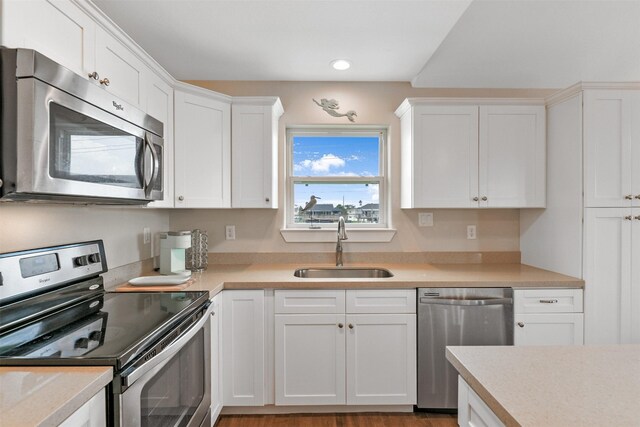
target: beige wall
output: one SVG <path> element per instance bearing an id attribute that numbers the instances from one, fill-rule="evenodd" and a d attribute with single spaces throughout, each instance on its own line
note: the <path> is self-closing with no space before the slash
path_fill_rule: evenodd
<path id="1" fill-rule="evenodd" d="M 418 89 L 412 88 L 409 83 L 315 82 L 249 82 L 191 81 L 191 83 L 234 96 L 280 96 L 286 112 L 280 120 L 279 179 L 280 209 L 276 210 L 173 210 L 170 214 L 171 229 L 187 229 L 200 228 L 209 231 L 210 252 L 300 252 L 333 251 L 335 243 L 285 243 L 279 232 L 284 222 L 284 176 L 285 128 L 291 125 L 326 124 L 348 124 L 347 118 L 332 118 L 312 102 L 312 98 L 334 98 L 340 102 L 341 110 L 355 110 L 358 115 L 355 124 L 372 124 L 389 126 L 390 184 L 393 225 L 399 231 L 390 243 L 346 243 L 345 251 L 519 251 L 519 214 L 517 210 L 434 210 L 434 227 L 422 228 L 417 225 L 417 213 L 425 210 L 399 210 L 400 179 L 399 120 L 393 113 L 406 97 L 432 96 L 437 97 L 545 97 L 555 90 Z M 224 241 L 224 225 L 236 225 L 236 241 Z M 466 225 L 477 224 L 477 240 L 466 240 Z"/>
<path id="2" fill-rule="evenodd" d="M 109 269 L 152 257 L 150 245 L 143 245 L 142 234 L 144 227 L 149 227 L 152 233 L 169 230 L 169 213 L 165 210 L 155 210 L 133 207 L 110 207 L 13 203 L 1 203 L 0 208 L 0 253 L 97 239 L 104 239 Z"/>

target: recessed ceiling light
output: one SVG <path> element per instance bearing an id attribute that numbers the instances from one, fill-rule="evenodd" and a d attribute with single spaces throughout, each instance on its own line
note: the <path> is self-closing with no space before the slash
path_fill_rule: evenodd
<path id="1" fill-rule="evenodd" d="M 339 59 L 337 60 L 333 60 L 331 64 L 334 69 L 336 70 L 343 71 L 349 69 L 351 65 L 349 61 L 343 59 Z"/>

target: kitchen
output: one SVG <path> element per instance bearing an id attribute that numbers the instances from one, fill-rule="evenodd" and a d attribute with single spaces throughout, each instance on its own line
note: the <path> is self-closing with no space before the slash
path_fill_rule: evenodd
<path id="1" fill-rule="evenodd" d="M 363 263 L 378 265 L 397 262 L 447 264 L 455 256 L 463 264 L 494 258 L 494 262 L 511 263 L 520 261 L 578 278 L 583 277 L 581 251 L 570 254 L 569 270 L 564 272 L 554 260 L 564 256 L 553 251 L 571 252 L 576 245 L 564 249 L 550 239 L 559 231 L 548 228 L 534 231 L 541 239 L 528 238 L 526 225 L 542 213 L 539 209 L 502 208 L 498 209 L 433 207 L 401 209 L 401 192 L 405 187 L 401 178 L 407 164 L 402 162 L 400 120 L 394 113 L 406 98 L 501 98 L 523 98 L 540 103 L 579 80 L 604 81 L 638 81 L 635 62 L 627 75 L 623 66 L 618 66 L 613 74 L 574 74 L 566 81 L 549 84 L 532 82 L 504 86 L 494 80 L 489 85 L 457 83 L 451 86 L 413 85 L 406 83 L 413 75 L 400 82 L 352 82 L 316 81 L 262 81 L 249 77 L 236 82 L 202 76 L 196 85 L 215 91 L 214 100 L 234 103 L 236 97 L 279 97 L 285 111 L 278 124 L 278 170 L 274 177 L 278 188 L 270 195 L 277 209 L 233 209 L 234 156 L 215 170 L 225 169 L 226 185 L 218 199 L 199 200 L 188 209 L 178 209 L 181 195 L 188 200 L 203 189 L 194 178 L 178 174 L 179 170 L 211 171 L 210 162 L 221 162 L 219 157 L 209 159 L 180 152 L 180 123 L 165 120 L 165 146 L 174 145 L 176 175 L 174 181 L 166 173 L 164 209 L 152 209 L 55 204 L 36 205 L 21 203 L 3 203 L 0 207 L 0 253 L 98 239 L 104 240 L 109 269 L 106 275 L 107 288 L 123 283 L 133 277 L 148 274 L 152 268 L 151 255 L 159 253 L 158 242 L 151 238 L 146 244 L 143 231 L 146 227 L 154 238 L 162 231 L 200 228 L 209 232 L 209 271 L 213 273 L 223 265 L 272 264 L 291 264 L 291 270 L 317 263 L 333 263 L 336 230 L 313 233 L 314 242 L 289 242 L 284 239 L 299 239 L 296 234 L 280 231 L 286 228 L 285 135 L 290 127 L 305 125 L 349 126 L 349 120 L 330 116 L 311 101 L 323 98 L 340 100 L 341 110 L 357 110 L 356 125 L 375 124 L 388 126 L 388 202 L 392 228 L 387 232 L 359 230 L 347 223 L 349 239 L 343 242 L 345 266 Z M 106 52 L 117 52 L 134 67 L 141 59 L 161 77 L 157 87 L 171 83 L 172 77 L 122 35 L 98 9 L 84 2 L 53 2 L 77 22 L 75 27 L 63 26 L 48 8 L 39 9 L 38 2 L 30 2 L 32 10 L 20 11 L 22 18 L 3 22 L 2 44 L 37 48 L 81 75 L 92 73 L 84 62 L 92 62 L 104 79 L 111 74 L 101 70 L 111 64 L 96 53 L 83 52 L 82 37 L 94 33 L 95 44 L 113 43 L 98 28 L 120 35 L 128 47 L 129 58 L 116 49 L 118 45 L 107 46 Z M 160 114 L 149 112 L 156 104 L 147 105 L 147 94 L 160 94 L 140 88 L 134 98 L 126 85 L 127 93 L 117 93 L 120 97 L 159 118 Z M 176 83 L 175 90 L 194 96 L 206 96 L 205 92 Z M 419 226 L 418 213 L 433 213 L 433 227 Z M 235 225 L 236 240 L 225 240 L 226 225 Z M 547 212 L 553 208 L 551 203 L 555 186 L 547 186 Z M 445 38 L 448 28 L 440 36 L 453 43 L 465 34 L 453 33 Z M 293 278 L 275 275 L 259 282 L 289 281 Z M 467 239 L 468 225 L 476 225 L 477 239 Z M 144 45 L 129 28 L 108 13 L 140 44 Z M 567 183 L 565 179 L 554 179 L 549 163 L 548 182 Z M 23 23 L 35 33 L 23 36 L 19 27 Z M 42 16 L 41 26 L 27 24 L 34 16 Z M 469 8 L 460 19 L 477 17 Z M 11 2 L 4 1 L 3 12 L 7 16 Z M 52 24 L 59 28 L 76 28 L 68 31 L 52 31 Z M 118 80 L 111 77 L 111 88 L 116 92 Z M 583 237 L 572 230 L 571 238 L 581 241 Z M 547 136 L 547 151 L 551 155 L 551 136 Z M 96 2 L 108 12 L 109 2 Z M 396 276 L 403 277 L 397 268 L 389 268 Z M 633 22 L 633 13 L 633 9 L 625 15 Z M 564 106 L 558 94 L 558 111 Z M 527 263 L 526 253 L 536 258 Z M 226 209 L 210 208 L 217 203 Z M 548 157 L 550 163 L 562 157 Z M 165 108 L 164 117 L 173 117 Z M 61 44 L 75 48 L 60 49 Z M 480 16 L 488 11 L 475 10 Z M 507 87 L 524 87 L 529 89 L 511 89 Z M 471 9 L 482 6 L 471 3 Z M 40 40 L 30 45 L 27 40 Z M 131 58 L 131 51 L 140 56 Z"/>

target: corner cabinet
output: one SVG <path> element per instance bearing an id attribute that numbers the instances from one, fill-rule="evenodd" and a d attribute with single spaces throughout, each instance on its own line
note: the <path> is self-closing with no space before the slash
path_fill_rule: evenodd
<path id="1" fill-rule="evenodd" d="M 66 419 L 58 425 L 61 427 L 75 427 L 79 426 L 88 427 L 107 427 L 107 418 L 106 409 L 107 405 L 105 389 L 102 389 Z"/>
<path id="2" fill-rule="evenodd" d="M 233 208 L 278 208 L 278 122 L 284 111 L 279 98 L 275 97 L 234 97 L 231 112 L 232 130 L 231 134 L 232 156 L 231 200 Z"/>
<path id="3" fill-rule="evenodd" d="M 543 100 L 529 99 L 525 100 L 487 99 L 463 100 L 417 99 L 406 99 L 396 111 L 396 115 L 401 118 L 401 145 L 402 179 L 401 208 L 524 208 L 545 206 L 545 109 Z"/>
<path id="4" fill-rule="evenodd" d="M 275 405 L 411 405 L 416 403 L 416 343 L 415 290 L 276 290 L 275 295 Z"/>
<path id="5" fill-rule="evenodd" d="M 174 157 L 174 198 L 176 208 L 231 208 L 231 188 L 230 184 L 231 172 L 231 98 L 217 93 L 185 84 L 177 84 L 175 88 Z"/>

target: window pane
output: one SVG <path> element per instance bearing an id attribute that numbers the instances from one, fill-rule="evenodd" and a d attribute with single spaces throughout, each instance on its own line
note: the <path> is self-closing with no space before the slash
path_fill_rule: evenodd
<path id="1" fill-rule="evenodd" d="M 336 223 L 341 215 L 350 223 L 379 223 L 380 219 L 379 208 L 379 183 L 294 183 L 294 223 L 309 224 Z M 316 197 L 316 203 L 311 209 L 303 210 L 310 200 L 312 195 Z"/>
<path id="2" fill-rule="evenodd" d="M 379 137 L 374 135 L 364 136 L 305 136 L 293 135 L 293 176 L 380 176 Z"/>

